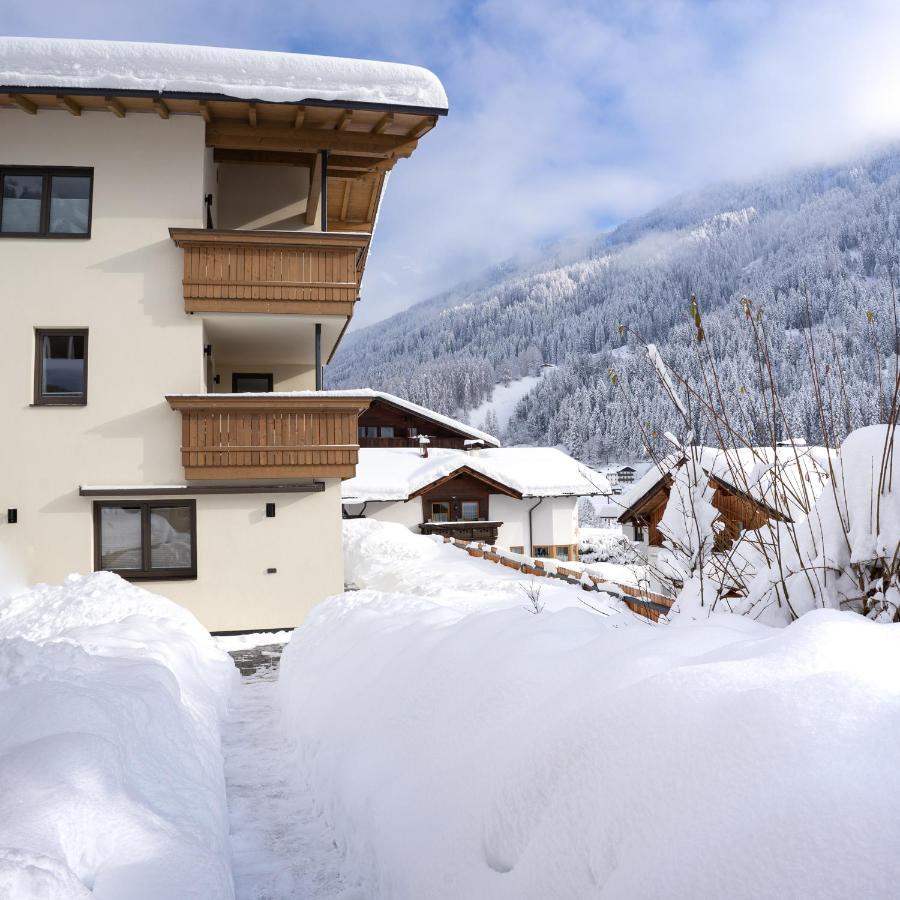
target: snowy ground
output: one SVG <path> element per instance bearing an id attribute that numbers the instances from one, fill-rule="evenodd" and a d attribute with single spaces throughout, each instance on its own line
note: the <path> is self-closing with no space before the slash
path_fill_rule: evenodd
<path id="1" fill-rule="evenodd" d="M 281 728 L 276 689 L 278 647 L 268 646 L 256 655 L 243 653 L 238 663 L 248 672 L 256 662 L 256 673 L 245 675 L 234 694 L 224 732 L 223 747 L 231 833 L 233 875 L 237 900 L 287 900 L 292 897 L 307 900 L 351 899 L 353 895 L 345 891 L 340 869 L 342 859 L 329 826 L 322 816 L 300 771 L 292 763 L 292 755 Z"/>
<path id="2" fill-rule="evenodd" d="M 0 605 L 0 895 L 29 900 L 177 898 L 260 900 L 523 900 L 654 897 L 829 898 L 893 896 L 900 881 L 900 858 L 889 850 L 900 841 L 900 772 L 889 757 L 900 738 L 900 625 L 878 625 L 857 615 L 818 609 L 783 629 L 720 613 L 704 621 L 655 626 L 611 603 L 599 614 L 581 605 L 577 588 L 541 580 L 546 607 L 530 614 L 521 588 L 533 580 L 397 526 L 362 520 L 346 524 L 347 574 L 362 588 L 329 599 L 290 637 L 276 681 L 280 634 L 224 639 L 245 675 L 238 683 L 233 665 L 188 612 L 106 573 L 21 593 Z"/>
<path id="3" fill-rule="evenodd" d="M 900 857 L 883 851 L 900 839 L 900 771 L 876 758 L 900 738 L 900 626 L 877 625 L 853 614 L 819 610 L 786 628 L 772 628 L 735 615 L 715 615 L 706 621 L 655 627 L 626 614 L 598 615 L 578 605 L 554 600 L 541 615 L 529 615 L 516 601 L 515 579 L 458 551 L 356 522 L 348 541 L 348 564 L 365 589 L 320 604 L 286 649 L 278 688 L 298 770 L 304 772 L 336 835 L 355 883 L 366 898 L 451 900 L 631 897 L 830 898 L 892 896 L 900 877 Z M 370 587 L 395 584 L 395 593 Z"/>

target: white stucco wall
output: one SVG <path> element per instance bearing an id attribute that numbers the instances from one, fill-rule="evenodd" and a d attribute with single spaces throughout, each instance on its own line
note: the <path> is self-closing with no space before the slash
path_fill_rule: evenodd
<path id="1" fill-rule="evenodd" d="M 538 502 L 539 498 L 527 498 L 519 500 L 501 495 L 491 495 L 489 518 L 503 522 L 498 537 L 498 545 L 502 547 L 523 546 L 525 554 L 529 552 L 529 544 L 540 545 L 569 545 L 577 542 L 577 497 L 548 497 Z M 532 519 L 533 537 L 529 541 L 529 511 L 533 507 Z"/>
<path id="2" fill-rule="evenodd" d="M 223 163 L 218 165 L 218 217 L 215 221 L 216 227 L 226 229 L 251 229 L 302 230 L 319 226 L 307 226 L 305 218 L 309 188 L 309 169 L 294 166 Z"/>
<path id="3" fill-rule="evenodd" d="M 398 523 L 418 533 L 418 527 L 422 521 L 422 510 L 421 499 L 417 498 L 409 501 L 369 502 L 365 507 L 365 517 L 387 522 Z M 362 511 L 363 503 L 345 504 L 349 514 L 356 515 Z"/>
<path id="4" fill-rule="evenodd" d="M 78 484 L 133 485 L 182 483 L 185 477 L 180 458 L 181 417 L 166 404 L 165 394 L 204 391 L 203 317 L 185 314 L 182 293 L 183 253 L 170 240 L 168 228 L 203 226 L 203 193 L 210 185 L 209 153 L 204 145 L 204 122 L 198 117 L 129 114 L 124 120 L 107 113 L 43 111 L 32 117 L 17 110 L 0 110 L 0 165 L 86 166 L 94 169 L 92 232 L 90 239 L 0 238 L 0 329 L 5 337 L 2 365 L 0 473 L 0 545 L 26 582 L 55 581 L 93 568 L 92 501 L 78 496 Z M 324 494 L 277 496 L 277 519 L 257 522 L 266 495 L 202 497 L 198 501 L 198 581 L 143 582 L 147 586 L 191 607 L 211 629 L 230 630 L 297 624 L 312 602 L 342 587 L 339 486 L 333 480 Z M 89 328 L 87 406 L 33 407 L 34 327 Z M 280 385 L 308 386 L 310 374 L 298 371 L 279 378 Z M 5 522 L 8 508 L 18 509 L 18 525 Z M 279 568 L 278 576 L 264 575 L 269 565 Z"/>
<path id="5" fill-rule="evenodd" d="M 569 545 L 577 542 L 577 498 L 573 497 L 546 498 L 535 508 L 533 516 L 534 545 Z M 489 502 L 489 519 L 503 522 L 498 535 L 498 546 L 505 548 L 522 545 L 528 553 L 529 541 L 529 509 L 537 503 L 536 497 L 519 500 L 502 495 L 491 495 Z M 382 521 L 398 523 L 417 532 L 422 520 L 421 500 L 417 498 L 406 502 L 368 502 L 364 516 Z M 349 514 L 358 514 L 362 509 L 362 504 L 347 504 Z"/>

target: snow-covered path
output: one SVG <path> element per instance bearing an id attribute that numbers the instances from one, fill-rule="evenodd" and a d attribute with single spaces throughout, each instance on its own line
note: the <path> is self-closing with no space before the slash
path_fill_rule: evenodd
<path id="1" fill-rule="evenodd" d="M 276 686 L 277 663 L 273 662 L 244 677 L 235 691 L 223 738 L 236 900 L 328 900 L 345 894 L 339 869 L 341 861 L 330 830 L 318 810 L 293 760 L 280 727 Z"/>

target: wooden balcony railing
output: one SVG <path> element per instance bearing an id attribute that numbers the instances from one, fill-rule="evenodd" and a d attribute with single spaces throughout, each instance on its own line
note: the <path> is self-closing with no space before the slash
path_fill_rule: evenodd
<path id="1" fill-rule="evenodd" d="M 186 312 L 303 313 L 313 315 L 351 315 L 354 303 L 359 295 L 360 283 L 371 236 L 367 234 L 323 232 L 232 231 L 172 228 L 169 233 L 176 245 L 184 250 L 184 299 Z"/>
<path id="2" fill-rule="evenodd" d="M 371 402 L 365 398 L 318 394 L 304 396 L 285 394 L 258 395 L 236 394 L 208 394 L 203 395 L 173 395 L 166 398 L 171 408 L 182 413 L 182 462 L 187 480 L 330 477 L 349 478 L 354 476 L 358 457 L 357 419 Z"/>

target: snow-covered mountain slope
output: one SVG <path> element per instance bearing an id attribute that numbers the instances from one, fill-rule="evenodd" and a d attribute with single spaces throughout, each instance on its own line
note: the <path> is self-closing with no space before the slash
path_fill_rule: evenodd
<path id="1" fill-rule="evenodd" d="M 328 371 L 330 387 L 367 386 L 387 390 L 446 413 L 479 408 L 500 382 L 537 374 L 542 362 L 558 366 L 517 405 L 506 440 L 563 445 L 589 462 L 611 455 L 632 458 L 642 453 L 639 421 L 660 432 L 672 426 L 672 412 L 620 332 L 620 324 L 659 346 L 665 357 L 679 363 L 691 374 L 689 299 L 695 293 L 703 311 L 707 333 L 722 364 L 723 384 L 728 397 L 753 395 L 756 387 L 747 375 L 756 367 L 740 322 L 743 296 L 764 307 L 781 391 L 793 433 L 814 441 L 821 439 L 801 331 L 809 313 L 821 347 L 841 363 L 855 427 L 877 419 L 877 396 L 872 389 L 876 346 L 885 362 L 893 351 L 893 305 L 889 272 L 896 266 L 900 241 L 900 149 L 851 164 L 797 173 L 757 183 L 719 186 L 683 196 L 596 239 L 546 249 L 543 264 L 531 259 L 510 262 L 471 282 L 373 326 L 348 335 Z M 635 401 L 630 409 L 608 376 L 611 367 L 626 378 Z"/>

